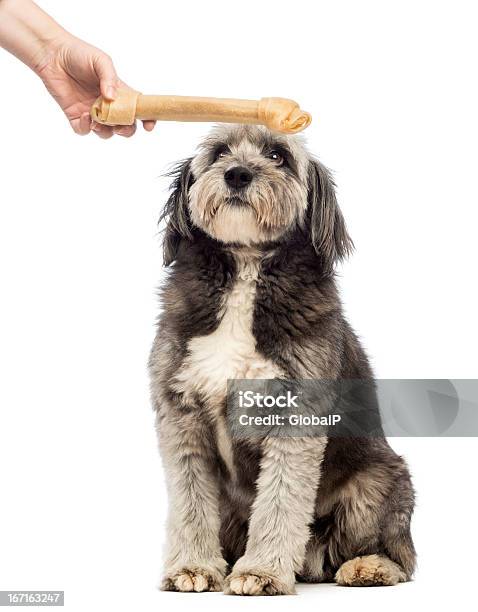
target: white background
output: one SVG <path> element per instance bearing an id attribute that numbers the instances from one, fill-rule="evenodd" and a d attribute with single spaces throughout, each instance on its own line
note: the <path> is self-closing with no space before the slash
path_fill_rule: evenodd
<path id="1" fill-rule="evenodd" d="M 156 222 L 168 181 L 159 177 L 173 161 L 191 154 L 207 125 L 162 124 L 151 134 L 140 132 L 131 140 L 75 136 L 37 78 L 15 59 L 1 52 L 0 209 L 0 408 L 0 589 L 64 589 L 67 610 L 149 611 L 193 606 L 198 610 L 242 609 L 387 609 L 420 608 L 447 610 L 470 595 L 476 579 L 475 439 L 394 439 L 391 444 L 408 459 L 418 493 L 413 529 L 420 562 L 415 582 L 393 588 L 349 589 L 326 585 L 299 587 L 297 597 L 245 599 L 213 594 L 187 595 L 158 592 L 166 502 L 150 407 L 146 364 L 157 312 L 155 289 L 163 271 Z M 313 114 L 314 122 L 307 132 L 309 147 L 336 173 L 340 202 L 356 245 L 356 253 L 340 272 L 347 315 L 363 340 L 379 377 L 441 378 L 477 377 L 476 274 L 477 141 L 476 26 L 473 2 L 291 1 L 114 2 L 45 0 L 40 3 L 68 29 L 111 54 L 123 79 L 145 92 L 256 98 L 269 95 L 292 97 Z"/>

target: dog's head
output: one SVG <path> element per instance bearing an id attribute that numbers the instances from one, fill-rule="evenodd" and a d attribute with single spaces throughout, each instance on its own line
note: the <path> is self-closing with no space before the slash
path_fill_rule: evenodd
<path id="1" fill-rule="evenodd" d="M 201 144 L 196 156 L 180 164 L 174 173 L 173 191 L 167 203 L 163 216 L 167 221 L 164 249 L 164 261 L 167 266 L 174 260 L 181 240 L 193 240 L 196 227 L 223 244 L 256 245 L 283 240 L 296 231 L 306 234 L 327 269 L 331 269 L 336 261 L 344 257 L 352 247 L 342 215 L 336 202 L 334 184 L 327 169 L 310 155 L 299 137 L 278 135 L 258 126 L 222 126 L 215 129 Z"/>

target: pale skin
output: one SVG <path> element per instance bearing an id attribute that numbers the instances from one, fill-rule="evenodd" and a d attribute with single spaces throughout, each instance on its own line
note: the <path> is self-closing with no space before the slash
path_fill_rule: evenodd
<path id="1" fill-rule="evenodd" d="M 115 134 L 127 137 L 132 136 L 136 130 L 136 125 L 128 126 L 105 126 L 92 121 L 90 114 L 91 105 L 100 94 L 110 100 L 114 100 L 118 87 L 128 87 L 118 76 L 111 58 L 101 50 L 75 37 L 64 29 L 37 5 L 29 0 L 0 0 L 0 45 L 23 62 L 40 77 L 48 91 L 63 111 L 76 134 L 85 135 L 92 131 L 102 138 L 109 138 Z M 143 121 L 144 130 L 151 131 L 155 126 L 155 121 Z"/>

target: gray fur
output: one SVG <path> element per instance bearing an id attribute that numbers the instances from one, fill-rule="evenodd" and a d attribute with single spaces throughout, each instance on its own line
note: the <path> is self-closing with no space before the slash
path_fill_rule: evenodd
<path id="1" fill-rule="evenodd" d="M 408 470 L 383 437 L 277 438 L 232 440 L 225 422 L 225 398 L 227 378 L 265 378 L 372 379 L 367 357 L 343 315 L 334 280 L 333 265 L 353 248 L 335 197 L 331 174 L 307 152 L 300 138 L 275 135 L 261 127 L 216 128 L 201 146 L 196 156 L 183 162 L 176 171 L 173 191 L 166 205 L 165 262 L 170 272 L 161 294 L 163 309 L 150 361 L 152 395 L 169 494 L 170 512 L 163 589 L 193 591 L 225 589 L 227 593 L 245 595 L 293 593 L 295 580 L 337 582 L 344 585 L 394 584 L 411 578 L 416 560 L 409 526 L 415 500 Z M 238 193 L 226 185 L 223 174 L 236 164 L 253 173 L 253 181 Z"/>

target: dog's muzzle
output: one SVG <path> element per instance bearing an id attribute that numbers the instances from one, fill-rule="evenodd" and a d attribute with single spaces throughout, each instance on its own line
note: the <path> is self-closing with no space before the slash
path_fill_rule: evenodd
<path id="1" fill-rule="evenodd" d="M 253 175 L 251 171 L 245 167 L 239 166 L 231 168 L 225 172 L 224 177 L 226 184 L 231 188 L 238 190 L 242 189 L 249 185 L 253 179 Z"/>

